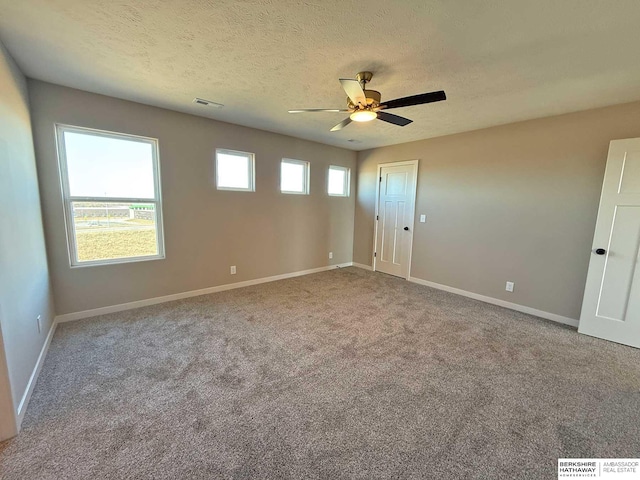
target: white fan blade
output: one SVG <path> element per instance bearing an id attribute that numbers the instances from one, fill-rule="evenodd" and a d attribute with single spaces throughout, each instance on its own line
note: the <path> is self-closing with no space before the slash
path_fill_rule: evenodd
<path id="1" fill-rule="evenodd" d="M 359 105 L 366 106 L 367 102 L 365 94 L 360 84 L 357 80 L 351 79 L 339 79 L 340 82 L 343 88 L 347 95 L 355 105 Z"/>
<path id="2" fill-rule="evenodd" d="M 336 131 L 340 130 L 352 122 L 351 118 L 349 117 L 347 117 L 347 118 L 338 124 L 333 127 L 330 131 Z"/>
<path id="3" fill-rule="evenodd" d="M 288 113 L 297 113 L 316 112 L 331 112 L 333 113 L 346 112 L 349 110 L 343 109 L 299 109 L 295 110 L 289 110 Z"/>

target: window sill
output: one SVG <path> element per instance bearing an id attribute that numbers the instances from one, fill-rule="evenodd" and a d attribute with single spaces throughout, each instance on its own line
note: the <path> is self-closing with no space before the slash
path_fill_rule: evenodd
<path id="1" fill-rule="evenodd" d="M 155 260 L 163 260 L 167 257 L 164 255 L 155 255 L 151 256 L 127 257 L 126 258 L 110 259 L 90 261 L 85 261 L 69 265 L 71 269 L 82 268 L 97 266 L 114 265 L 130 263 L 143 262 Z"/>

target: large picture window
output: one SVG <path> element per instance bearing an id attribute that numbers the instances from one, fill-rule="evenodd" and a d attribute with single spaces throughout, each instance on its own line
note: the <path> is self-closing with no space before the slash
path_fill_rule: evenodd
<path id="1" fill-rule="evenodd" d="M 71 266 L 83 266 L 137 261 L 164 258 L 159 165 L 157 140 L 148 138 L 61 125 L 57 125 L 58 151 L 70 260 Z"/>

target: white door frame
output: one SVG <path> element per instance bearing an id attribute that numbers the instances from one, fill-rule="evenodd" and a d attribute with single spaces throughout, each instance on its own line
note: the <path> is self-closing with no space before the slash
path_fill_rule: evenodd
<path id="1" fill-rule="evenodd" d="M 384 163 L 378 164 L 377 171 L 377 180 L 374 220 L 374 232 L 373 251 L 371 252 L 372 258 L 373 271 L 376 271 L 376 259 L 375 252 L 377 252 L 377 242 L 379 207 L 380 186 L 381 184 L 380 178 L 382 168 L 387 167 L 411 165 L 414 166 L 415 172 L 412 185 L 413 198 L 411 214 L 410 236 L 408 254 L 408 264 L 406 280 L 410 280 L 411 272 L 412 247 L 414 234 L 415 212 L 417 193 L 418 169 L 419 163 L 419 159 L 411 160 Z"/>

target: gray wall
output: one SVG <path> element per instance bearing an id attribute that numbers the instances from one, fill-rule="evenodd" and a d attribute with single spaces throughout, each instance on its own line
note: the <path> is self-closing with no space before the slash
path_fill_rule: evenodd
<path id="1" fill-rule="evenodd" d="M 329 197 L 326 193 L 327 168 L 331 163 L 356 169 L 355 152 L 258 130 L 224 123 L 31 80 L 29 84 L 45 227 L 57 312 L 63 314 L 236 282 L 352 261 L 354 206 L 354 195 L 348 198 Z M 166 259 L 125 264 L 74 268 L 69 268 L 54 132 L 55 122 L 158 138 L 161 168 Z M 256 153 L 256 193 L 216 191 L 214 181 L 214 156 L 216 147 Z M 284 195 L 279 192 L 279 167 L 283 156 L 311 162 L 310 196 Z M 237 275 L 229 275 L 230 265 L 237 265 Z M 330 251 L 334 253 L 333 261 L 327 258 Z"/>
<path id="2" fill-rule="evenodd" d="M 411 276 L 572 318 L 579 318 L 609 140 L 640 136 L 640 102 L 496 127 L 460 134 L 359 152 L 354 248 L 354 262 L 371 265 L 372 261 L 377 163 L 420 159 Z M 515 293 L 504 292 L 506 280 L 515 281 Z M 428 215 L 426 224 L 418 223 L 420 213 Z"/>
<path id="3" fill-rule="evenodd" d="M 0 440 L 15 433 L 15 412 L 26 390 L 28 382 L 53 320 L 54 314 L 45 247 L 28 102 L 26 80 L 0 43 L 0 217 L 2 221 L 0 228 Z M 36 319 L 38 315 L 42 315 L 42 331 L 38 332 Z"/>

